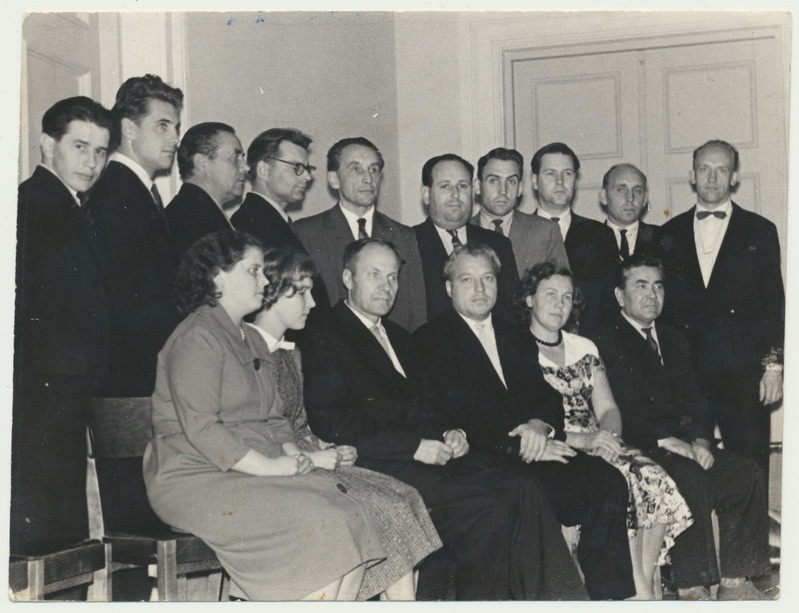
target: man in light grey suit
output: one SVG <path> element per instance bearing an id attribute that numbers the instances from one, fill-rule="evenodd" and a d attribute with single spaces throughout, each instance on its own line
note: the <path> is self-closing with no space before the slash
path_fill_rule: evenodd
<path id="1" fill-rule="evenodd" d="M 412 332 L 426 321 L 426 295 L 421 260 L 413 230 L 377 211 L 375 206 L 379 195 L 384 160 L 378 148 L 365 137 L 342 139 L 332 146 L 327 155 L 328 181 L 331 187 L 339 192 L 339 202 L 330 209 L 294 223 L 294 230 L 314 260 L 327 289 L 332 306 L 347 295 L 342 283 L 343 257 L 345 247 L 350 243 L 361 238 L 374 237 L 390 241 L 402 256 L 403 263 L 400 271 L 399 288 L 389 319 Z"/>
<path id="2" fill-rule="evenodd" d="M 527 269 L 538 263 L 550 260 L 563 267 L 568 267 L 568 261 L 562 237 L 555 223 L 542 217 L 521 212 L 517 209 L 522 192 L 523 156 L 516 150 L 496 147 L 478 160 L 477 175 L 474 181 L 474 192 L 479 196 L 481 211 L 470 220 L 472 224 L 501 233 L 510 238 L 520 277 Z"/>

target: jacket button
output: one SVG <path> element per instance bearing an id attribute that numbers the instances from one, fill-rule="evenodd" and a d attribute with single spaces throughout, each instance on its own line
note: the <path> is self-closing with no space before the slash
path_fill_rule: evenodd
<path id="1" fill-rule="evenodd" d="M 337 489 L 342 493 L 346 494 L 348 490 L 347 489 L 342 483 L 337 483 Z"/>

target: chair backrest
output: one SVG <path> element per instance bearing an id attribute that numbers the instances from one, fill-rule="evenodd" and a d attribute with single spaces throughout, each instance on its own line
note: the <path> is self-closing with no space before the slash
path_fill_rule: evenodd
<path id="1" fill-rule="evenodd" d="M 105 534 L 159 535 L 170 532 L 170 528 L 158 519 L 149 504 L 142 472 L 142 456 L 152 436 L 151 406 L 150 397 L 137 398 L 92 398 L 91 415 L 89 430 L 92 450 L 96 465 Z"/>

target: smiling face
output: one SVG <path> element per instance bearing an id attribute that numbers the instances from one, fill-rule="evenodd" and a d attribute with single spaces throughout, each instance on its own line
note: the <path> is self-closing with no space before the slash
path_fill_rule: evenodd
<path id="1" fill-rule="evenodd" d="M 372 149 L 363 145 L 355 144 L 345 147 L 341 152 L 339 163 L 339 168 L 335 171 L 328 172 L 328 180 L 331 187 L 339 192 L 340 199 L 344 207 L 354 213 L 360 215 L 377 201 L 382 179 L 382 171 L 378 154 Z"/>
<path id="2" fill-rule="evenodd" d="M 538 175 L 533 175 L 532 180 L 533 187 L 537 192 L 539 204 L 543 210 L 552 215 L 560 215 L 570 208 L 574 199 L 577 175 L 572 158 L 567 155 L 559 153 L 547 153 L 542 158 Z"/>
<path id="3" fill-rule="evenodd" d="M 228 271 L 220 270 L 214 278 L 214 282 L 218 292 L 222 294 L 218 303 L 224 308 L 235 323 L 239 323 L 242 317 L 260 308 L 263 302 L 263 292 L 267 282 L 263 272 L 263 252 L 256 247 L 248 247 L 245 251 L 241 260 L 231 267 Z"/>
<path id="4" fill-rule="evenodd" d="M 482 171 L 482 180 L 475 182 L 475 193 L 481 195 L 482 205 L 488 212 L 498 217 L 503 217 L 514 209 L 521 193 L 521 186 L 522 170 L 516 162 L 512 160 L 489 159 Z"/>
<path id="5" fill-rule="evenodd" d="M 572 280 L 568 277 L 560 275 L 554 275 L 539 282 L 535 294 L 526 298 L 526 303 L 530 310 L 531 318 L 531 329 L 536 336 L 542 336 L 541 331 L 556 332 L 562 328 L 567 322 L 572 309 L 574 289 Z"/>
<path id="6" fill-rule="evenodd" d="M 68 187 L 77 192 L 85 192 L 96 182 L 105 166 L 108 154 L 109 130 L 87 121 L 73 120 L 68 124 L 66 133 L 57 141 L 47 134 L 43 134 L 41 141 L 44 165 L 54 171 Z"/>
<path id="7" fill-rule="evenodd" d="M 393 306 L 398 287 L 398 279 L 400 263 L 395 253 L 385 246 L 377 244 L 368 244 L 353 259 L 350 263 L 351 270 L 345 268 L 342 274 L 342 280 L 348 292 L 347 302 L 353 308 L 373 322 L 388 314 Z"/>
<path id="8" fill-rule="evenodd" d="M 699 203 L 712 209 L 721 204 L 729 197 L 733 187 L 738 183 L 738 174 L 734 168 L 734 161 L 730 152 L 725 148 L 711 145 L 706 147 L 698 153 L 690 177 L 690 181 L 695 187 Z"/>
<path id="9" fill-rule="evenodd" d="M 299 203 L 303 201 L 312 179 L 310 172 L 306 169 L 300 175 L 296 175 L 294 164 L 298 163 L 308 166 L 309 158 L 307 150 L 291 141 L 284 140 L 280 144 L 274 157 L 280 160 L 266 158 L 257 163 L 258 190 L 263 192 L 269 199 L 284 209 L 290 205 Z"/>
<path id="10" fill-rule="evenodd" d="M 649 266 L 639 266 L 627 270 L 625 274 L 625 285 L 624 289 L 615 288 L 615 295 L 618 303 L 626 315 L 644 327 L 649 325 L 658 318 L 663 308 L 664 294 L 663 277 L 657 268 Z"/>
<path id="11" fill-rule="evenodd" d="M 436 226 L 448 230 L 458 230 L 466 224 L 471 214 L 472 204 L 472 183 L 468 169 L 462 164 L 455 160 L 445 160 L 436 164 L 431 171 L 431 186 L 423 186 L 422 195 L 424 202 L 429 208 L 429 214 Z"/>
<path id="12" fill-rule="evenodd" d="M 211 158 L 198 153 L 195 164 L 196 171 L 202 175 L 203 183 L 209 193 L 218 203 L 223 204 L 240 200 L 244 190 L 248 171 L 245 154 L 239 140 L 235 135 L 228 132 L 220 131 L 214 136 L 217 147 Z"/>
<path id="13" fill-rule="evenodd" d="M 609 221 L 620 227 L 624 228 L 636 222 L 640 217 L 647 200 L 647 191 L 646 180 L 636 169 L 629 167 L 621 167 L 614 170 L 609 178 L 607 188 L 603 188 L 600 193 L 600 202 L 607 207 L 607 214 Z"/>
<path id="14" fill-rule="evenodd" d="M 152 179 L 158 171 L 169 170 L 172 166 L 178 145 L 180 129 L 179 116 L 178 110 L 172 104 L 156 99 L 151 99 L 148 104 L 149 112 L 137 122 L 127 118 L 122 118 L 122 128 L 123 140 L 120 150 L 140 164 Z"/>
<path id="15" fill-rule="evenodd" d="M 485 320 L 490 314 L 497 300 L 497 275 L 491 262 L 487 257 L 462 254 L 454 260 L 451 273 L 451 280 L 446 280 L 446 290 L 452 301 L 453 308 L 463 316 L 479 322 Z"/>

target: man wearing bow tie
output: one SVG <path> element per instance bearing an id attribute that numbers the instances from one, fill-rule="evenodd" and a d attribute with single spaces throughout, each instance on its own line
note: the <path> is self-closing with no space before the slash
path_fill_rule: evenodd
<path id="1" fill-rule="evenodd" d="M 780 248 L 775 225 L 761 216 L 740 207 L 731 200 L 731 194 L 738 183 L 738 151 L 726 141 L 712 140 L 694 150 L 690 180 L 697 194 L 697 205 L 665 224 L 664 231 L 673 239 L 665 255 L 667 269 L 673 278 L 666 314 L 688 337 L 698 382 L 708 397 L 711 415 L 719 427 L 725 448 L 756 460 L 767 473 L 770 441 L 770 408 L 782 398 L 782 350 L 784 331 L 784 291 L 780 265 Z"/>

